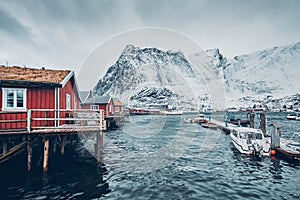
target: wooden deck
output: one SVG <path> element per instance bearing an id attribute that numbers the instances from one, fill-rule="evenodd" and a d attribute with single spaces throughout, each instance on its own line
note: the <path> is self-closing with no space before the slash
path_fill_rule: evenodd
<path id="1" fill-rule="evenodd" d="M 99 126 L 87 126 L 71 125 L 73 124 L 67 125 L 69 124 L 64 124 L 64 125 L 57 127 L 44 127 L 40 129 L 29 131 L 25 129 L 23 130 L 12 130 L 14 129 L 8 130 L 2 130 L 0 131 L 0 135 L 46 135 L 65 134 L 74 134 L 83 133 L 94 132 L 98 132 L 101 130 Z"/>
<path id="2" fill-rule="evenodd" d="M 4 112 L 0 112 L 1 117 L 0 124 L 3 128 L 0 131 L 0 135 L 39 135 L 62 134 L 72 134 L 88 132 L 94 132 L 106 130 L 106 123 L 104 119 L 104 114 L 103 110 L 89 110 L 85 109 L 77 110 L 53 109 L 33 109 L 25 111 L 18 111 L 23 115 L 19 115 L 17 120 L 10 117 L 6 120 L 5 115 L 12 115 L 10 114 L 18 115 L 17 111 L 10 112 L 6 111 Z"/>

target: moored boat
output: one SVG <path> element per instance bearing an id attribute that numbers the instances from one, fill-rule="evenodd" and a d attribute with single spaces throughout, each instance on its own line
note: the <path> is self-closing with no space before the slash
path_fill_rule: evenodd
<path id="1" fill-rule="evenodd" d="M 217 130 L 218 128 L 218 126 L 217 125 L 212 123 L 208 121 L 209 122 L 203 123 L 200 125 L 204 128 L 207 128 Z"/>
<path id="2" fill-rule="evenodd" d="M 300 121 L 300 117 L 297 113 L 291 112 L 293 113 L 289 113 L 286 118 L 289 120 L 296 120 L 298 117 Z"/>
<path id="3" fill-rule="evenodd" d="M 252 155 L 265 156 L 269 156 L 270 154 L 270 144 L 265 138 L 261 130 L 245 127 L 237 127 L 233 129 L 232 129 L 230 133 L 230 137 L 235 147 L 240 153 L 245 154 Z"/>
<path id="4" fill-rule="evenodd" d="M 181 110 L 169 110 L 167 111 L 161 111 L 161 114 L 170 115 L 183 115 L 183 111 Z"/>
<path id="5" fill-rule="evenodd" d="M 132 115 L 149 115 L 150 114 L 149 110 L 147 110 L 143 108 L 130 108 L 128 109 L 131 116 Z"/>
<path id="6" fill-rule="evenodd" d="M 196 116 L 193 120 L 194 123 L 204 123 L 208 121 L 205 117 L 204 114 L 198 114 L 197 117 Z"/>
<path id="7" fill-rule="evenodd" d="M 225 123 L 228 123 L 239 126 L 246 127 L 250 125 L 250 120 L 248 119 L 244 119 L 236 118 L 235 114 L 232 112 L 227 112 L 225 115 Z"/>

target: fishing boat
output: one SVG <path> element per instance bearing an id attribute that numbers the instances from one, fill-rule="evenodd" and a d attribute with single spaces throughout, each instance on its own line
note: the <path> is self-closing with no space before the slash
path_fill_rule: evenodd
<path id="1" fill-rule="evenodd" d="M 170 115 L 183 115 L 183 111 L 181 110 L 168 110 L 166 111 L 161 111 L 161 114 Z"/>
<path id="2" fill-rule="evenodd" d="M 204 114 L 198 114 L 197 117 L 196 116 L 193 120 L 194 123 L 204 123 L 208 121 L 205 117 Z"/>
<path id="3" fill-rule="evenodd" d="M 208 121 L 206 122 L 201 124 L 202 127 L 205 128 L 216 130 L 218 129 L 218 126 L 217 125 L 212 123 Z"/>
<path id="4" fill-rule="evenodd" d="M 232 129 L 230 133 L 230 137 L 235 147 L 240 153 L 244 154 L 262 156 L 269 156 L 270 152 L 270 144 L 265 138 L 261 130 L 245 127 L 237 127 L 233 129 Z"/>
<path id="5" fill-rule="evenodd" d="M 229 123 L 234 125 L 243 126 L 241 127 L 246 127 L 250 125 L 250 120 L 248 119 L 243 119 L 237 118 L 235 114 L 232 112 L 227 112 L 225 115 L 225 123 Z"/>
<path id="6" fill-rule="evenodd" d="M 143 108 L 130 108 L 128 109 L 131 116 L 132 115 L 149 115 L 150 114 L 149 110 L 147 110 Z"/>
<path id="7" fill-rule="evenodd" d="M 286 118 L 289 120 L 296 120 L 298 117 L 300 121 L 300 117 L 297 113 L 293 112 L 291 113 L 289 113 Z"/>

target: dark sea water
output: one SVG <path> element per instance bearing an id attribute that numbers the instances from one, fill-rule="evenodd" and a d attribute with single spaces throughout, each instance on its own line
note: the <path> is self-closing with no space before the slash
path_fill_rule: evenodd
<path id="1" fill-rule="evenodd" d="M 131 116 L 122 128 L 105 132 L 104 149 L 102 156 L 102 164 L 97 164 L 94 155 L 94 139 L 83 139 L 81 143 L 77 143 L 73 146 L 67 145 L 64 156 L 58 152 L 50 154 L 49 172 L 42 173 L 42 161 L 41 148 L 38 144 L 33 151 L 32 171 L 27 172 L 26 150 L 16 157 L 0 165 L 0 199 L 150 199 L 300 199 L 300 165 L 276 158 L 257 158 L 241 155 L 235 150 L 228 135 L 218 131 L 205 129 L 198 125 L 185 123 L 183 121 L 184 116 Z M 267 124 L 275 122 L 281 125 L 283 132 L 283 137 L 290 138 L 294 133 L 300 132 L 300 121 L 289 121 L 285 119 L 286 113 L 267 114 Z M 211 117 L 221 119 L 225 117 L 223 113 L 216 113 Z M 294 134 L 294 139 L 300 143 L 300 135 Z"/>

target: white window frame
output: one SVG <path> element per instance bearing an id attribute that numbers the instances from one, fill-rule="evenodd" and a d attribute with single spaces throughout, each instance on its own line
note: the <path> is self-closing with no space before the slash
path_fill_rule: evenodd
<path id="1" fill-rule="evenodd" d="M 71 95 L 67 93 L 66 96 L 66 109 L 69 110 L 71 109 Z"/>
<path id="2" fill-rule="evenodd" d="M 2 110 L 26 110 L 27 100 L 26 102 L 27 96 L 27 89 L 21 88 L 2 88 Z M 8 107 L 7 104 L 7 95 L 8 91 L 12 91 L 14 94 L 13 103 L 13 107 Z M 22 92 L 23 94 L 23 107 L 17 107 L 17 92 Z"/>
<path id="3" fill-rule="evenodd" d="M 115 106 L 115 112 L 119 113 L 120 111 L 121 113 L 120 108 L 119 106 Z"/>
<path id="4" fill-rule="evenodd" d="M 75 92 L 74 94 L 74 98 L 73 96 L 74 102 L 74 107 L 73 105 L 74 109 L 77 109 L 77 106 Z"/>
<path id="5" fill-rule="evenodd" d="M 99 110 L 99 105 L 90 105 L 90 109 L 93 110 Z"/>

